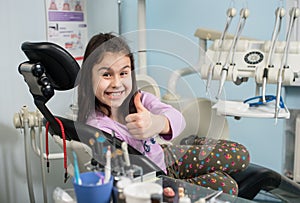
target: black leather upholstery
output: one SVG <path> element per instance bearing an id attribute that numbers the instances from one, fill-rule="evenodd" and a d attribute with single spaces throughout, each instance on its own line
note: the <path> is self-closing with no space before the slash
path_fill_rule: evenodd
<path id="1" fill-rule="evenodd" d="M 230 174 L 237 182 L 239 186 L 239 192 L 238 196 L 248 199 L 252 199 L 262 190 L 270 193 L 277 197 L 285 202 L 300 202 L 300 185 L 284 176 L 270 169 L 251 163 L 246 170 L 235 174 Z"/>
<path id="2" fill-rule="evenodd" d="M 47 69 L 45 73 L 51 82 L 51 84 L 55 90 L 68 90 L 74 88 L 76 79 L 80 68 L 78 64 L 74 58 L 67 51 L 61 47 L 53 43 L 49 42 L 24 42 L 21 47 L 21 48 L 30 61 L 34 63 L 41 63 Z"/>
<path id="3" fill-rule="evenodd" d="M 231 174 L 231 175 L 237 182 L 239 186 L 239 196 L 248 199 L 253 199 L 258 193 L 261 190 L 269 191 L 279 186 L 281 181 L 281 175 L 274 171 L 258 165 L 251 163 L 247 168 L 246 170 L 235 174 Z"/>

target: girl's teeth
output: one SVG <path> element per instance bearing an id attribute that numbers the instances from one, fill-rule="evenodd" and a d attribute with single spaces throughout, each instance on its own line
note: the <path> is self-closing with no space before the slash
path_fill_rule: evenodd
<path id="1" fill-rule="evenodd" d="M 112 96 L 118 96 L 122 93 L 112 93 Z"/>

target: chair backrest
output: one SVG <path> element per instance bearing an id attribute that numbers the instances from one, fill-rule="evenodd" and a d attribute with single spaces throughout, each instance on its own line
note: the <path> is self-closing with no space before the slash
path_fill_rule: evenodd
<path id="1" fill-rule="evenodd" d="M 189 99 L 181 101 L 164 101 L 174 106 L 179 109 L 182 113 L 186 121 L 186 126 L 182 133 L 172 141 L 172 144 L 179 144 L 181 140 L 191 135 L 196 135 L 202 137 L 207 137 L 217 139 L 229 139 L 229 134 L 228 123 L 226 117 L 218 115 L 217 114 L 215 109 L 211 109 L 213 104 L 212 101 L 206 98 L 197 98 L 193 99 Z"/>
<path id="2" fill-rule="evenodd" d="M 158 85 L 155 80 L 151 77 L 147 75 L 143 74 L 139 74 L 136 76 L 137 84 L 137 85 L 139 89 L 153 94 L 159 98 L 160 98 L 160 90 Z"/>

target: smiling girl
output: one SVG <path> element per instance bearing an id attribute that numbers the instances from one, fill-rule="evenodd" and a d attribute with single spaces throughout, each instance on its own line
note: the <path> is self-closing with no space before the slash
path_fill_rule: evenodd
<path id="1" fill-rule="evenodd" d="M 155 140 L 158 136 L 164 140 L 170 141 L 179 135 L 184 129 L 186 124 L 183 115 L 177 110 L 171 106 L 160 101 L 160 99 L 150 93 L 142 91 L 138 91 L 137 87 L 135 74 L 134 59 L 129 47 L 124 39 L 109 33 L 104 34 L 100 33 L 92 37 L 88 44 L 85 52 L 84 59 L 79 78 L 78 95 L 78 102 L 79 108 L 77 120 L 97 128 L 108 133 L 115 132 L 115 136 L 121 140 L 126 142 L 146 156 L 154 163 L 158 166 L 168 175 L 174 178 L 184 179 L 189 182 L 230 193 L 236 195 L 238 191 L 237 183 L 226 173 L 237 172 L 246 168 L 249 162 L 249 155 L 244 146 L 233 142 L 221 140 L 216 141 L 198 137 L 192 145 L 161 145 Z M 228 153 L 232 154 L 231 159 L 226 159 Z M 201 156 L 204 152 L 207 156 Z"/>

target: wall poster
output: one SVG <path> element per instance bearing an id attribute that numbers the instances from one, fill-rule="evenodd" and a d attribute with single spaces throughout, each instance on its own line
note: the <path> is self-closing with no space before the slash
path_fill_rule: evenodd
<path id="1" fill-rule="evenodd" d="M 47 31 L 47 41 L 55 43 L 66 49 L 77 61 L 80 65 L 83 58 L 84 51 L 87 40 L 87 31 L 86 8 L 86 0 L 45 0 L 46 5 Z"/>

